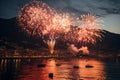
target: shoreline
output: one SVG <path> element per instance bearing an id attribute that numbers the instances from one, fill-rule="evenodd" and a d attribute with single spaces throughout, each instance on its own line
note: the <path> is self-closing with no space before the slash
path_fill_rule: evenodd
<path id="1" fill-rule="evenodd" d="M 62 58 L 84 58 L 89 59 L 89 58 L 102 59 L 116 59 L 120 60 L 120 56 L 115 57 L 114 55 L 113 57 L 107 56 L 109 57 L 105 56 L 104 57 L 102 56 L 103 57 L 99 56 L 86 55 L 76 56 L 71 55 L 73 56 L 58 56 L 54 55 L 50 55 L 48 56 L 1 56 L 0 59 L 36 59 L 49 58 L 59 58 L 57 59 Z"/>

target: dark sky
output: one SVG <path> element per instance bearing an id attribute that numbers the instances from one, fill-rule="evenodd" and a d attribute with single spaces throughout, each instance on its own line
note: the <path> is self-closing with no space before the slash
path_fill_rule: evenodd
<path id="1" fill-rule="evenodd" d="M 101 17 L 100 18 L 104 21 L 105 28 L 104 26 L 103 29 L 109 30 L 109 31 L 117 33 L 120 33 L 120 24 L 119 26 L 120 20 L 120 0 L 38 0 L 46 3 L 57 10 L 60 10 L 58 9 L 65 11 L 67 11 L 71 13 L 76 13 L 74 14 L 79 15 L 85 13 L 92 13 L 97 15 Z M 0 0 L 0 18 L 7 18 L 7 19 L 9 18 L 16 17 L 21 7 L 25 4 L 33 0 Z"/>

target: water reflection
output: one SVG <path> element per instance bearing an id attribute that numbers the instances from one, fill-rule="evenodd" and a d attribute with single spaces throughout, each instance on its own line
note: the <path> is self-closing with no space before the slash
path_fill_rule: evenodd
<path id="1" fill-rule="evenodd" d="M 81 68 L 80 70 L 79 68 L 79 75 L 81 75 L 81 78 L 86 78 L 83 80 L 106 80 L 106 78 L 105 73 L 106 75 L 104 68 L 105 70 L 105 64 L 103 62 L 95 60 L 91 59 L 93 60 L 86 60 L 82 59 L 84 60 L 79 60 L 78 63 Z M 94 67 L 87 68 L 84 66 L 89 65 L 93 66 Z"/>
<path id="2" fill-rule="evenodd" d="M 106 64 L 103 62 L 99 60 L 93 59 L 86 59 L 80 58 L 82 59 L 1 59 L 0 62 L 0 80 L 81 80 L 108 80 L 106 76 L 107 76 L 106 70 Z M 53 79 L 49 78 L 48 75 L 49 73 L 53 73 Z M 47 66 L 43 67 L 39 67 L 37 65 L 39 64 L 44 64 Z M 73 68 L 75 65 L 80 67 L 77 69 Z M 86 65 L 90 65 L 94 67 L 91 67 L 87 68 Z M 113 80 L 115 79 L 111 79 L 109 80 Z M 57 65 L 58 63 L 58 67 Z"/>

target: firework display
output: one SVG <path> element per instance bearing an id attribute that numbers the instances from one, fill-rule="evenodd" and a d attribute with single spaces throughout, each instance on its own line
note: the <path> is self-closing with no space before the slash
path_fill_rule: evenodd
<path id="1" fill-rule="evenodd" d="M 33 36 L 39 35 L 39 36 L 43 38 L 45 43 L 48 45 L 49 49 L 53 49 L 49 51 L 52 53 L 54 52 L 54 48 L 56 41 L 57 38 L 63 39 L 67 41 L 67 40 L 73 42 L 80 42 L 82 44 L 90 43 L 95 44 L 97 40 L 101 40 L 103 35 L 101 34 L 102 30 L 100 29 L 101 25 L 101 20 L 95 16 L 90 14 L 84 15 L 81 16 L 81 19 L 76 18 L 76 19 L 72 20 L 74 19 L 67 13 L 58 13 L 53 9 L 47 5 L 48 4 L 42 2 L 34 1 L 35 2 L 30 2 L 30 3 L 25 5 L 21 10 L 18 16 L 18 22 L 22 29 L 29 34 Z M 79 26 L 70 26 L 75 22 L 79 22 Z M 48 37 L 47 40 L 45 39 L 46 35 Z M 63 33 L 62 37 L 61 37 L 60 33 Z"/>

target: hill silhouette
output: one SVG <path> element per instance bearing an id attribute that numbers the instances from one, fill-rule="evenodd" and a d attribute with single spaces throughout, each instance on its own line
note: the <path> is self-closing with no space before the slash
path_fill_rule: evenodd
<path id="1" fill-rule="evenodd" d="M 17 23 L 17 19 L 16 18 L 12 18 L 10 19 L 0 19 L 0 47 L 6 46 L 5 47 L 8 49 L 13 49 L 16 47 L 12 46 L 11 48 L 11 45 L 16 44 L 14 45 L 20 46 L 26 48 L 33 48 L 31 49 L 42 47 L 46 47 L 46 46 L 43 41 L 42 38 L 36 38 L 32 36 L 28 35 L 24 32 L 21 29 L 18 25 Z M 102 40 L 103 41 L 96 41 L 98 42 L 94 45 L 92 45 L 92 44 L 88 46 L 91 50 L 92 51 L 96 52 L 100 52 L 103 53 L 101 52 L 114 53 L 120 53 L 120 34 L 111 33 L 111 32 L 104 30 L 103 29 L 104 33 L 103 31 L 104 36 Z M 58 46 L 55 47 L 59 47 L 64 48 L 66 47 L 63 47 L 67 45 L 63 42 L 59 41 L 57 42 Z M 11 44 L 6 44 L 7 42 Z M 63 43 L 62 45 L 60 44 Z"/>

